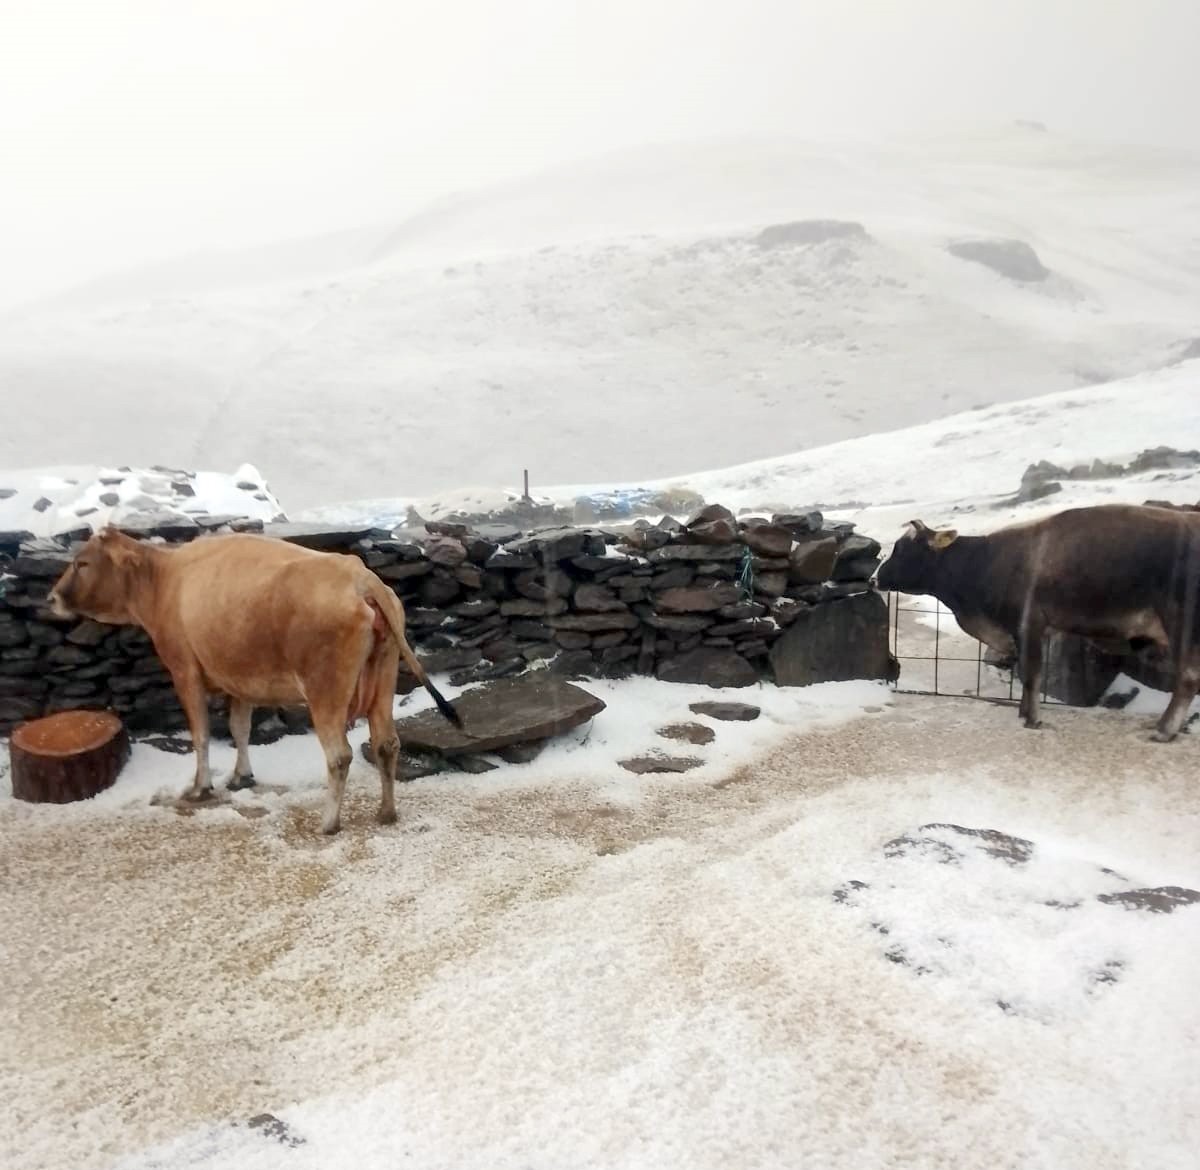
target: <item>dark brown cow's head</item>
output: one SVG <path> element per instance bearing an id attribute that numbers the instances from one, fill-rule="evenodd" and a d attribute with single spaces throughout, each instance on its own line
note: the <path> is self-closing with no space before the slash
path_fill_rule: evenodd
<path id="1" fill-rule="evenodd" d="M 935 580 L 939 556 L 958 538 L 955 530 L 934 531 L 919 520 L 909 521 L 909 530 L 896 542 L 888 559 L 881 566 L 873 579 L 880 590 L 917 594 L 930 592 Z"/>
<path id="2" fill-rule="evenodd" d="M 129 610 L 130 600 L 144 563 L 143 552 L 137 542 L 113 529 L 107 528 L 89 539 L 51 591 L 49 598 L 53 610 L 60 619 L 82 616 L 105 623 L 124 624 L 135 621 Z"/>

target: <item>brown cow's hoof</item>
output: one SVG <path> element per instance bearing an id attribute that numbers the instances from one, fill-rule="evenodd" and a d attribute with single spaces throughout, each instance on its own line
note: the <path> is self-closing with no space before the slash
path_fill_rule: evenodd
<path id="1" fill-rule="evenodd" d="M 332 824 L 323 823 L 321 827 L 322 834 L 329 836 L 336 835 L 340 830 L 340 821 Z"/>
<path id="2" fill-rule="evenodd" d="M 1160 729 L 1155 731 L 1151 737 L 1152 742 L 1165 743 L 1173 742 L 1176 736 Z"/>
<path id="3" fill-rule="evenodd" d="M 1045 726 L 1043 721 L 1039 719 L 1035 721 L 1026 720 L 1024 725 L 1027 729 L 1034 730 L 1042 730 Z"/>
<path id="4" fill-rule="evenodd" d="M 237 791 L 256 787 L 256 780 L 252 773 L 250 773 L 242 776 L 234 775 L 228 781 L 226 786 L 229 791 Z"/>
<path id="5" fill-rule="evenodd" d="M 212 787 L 209 786 L 199 790 L 189 786 L 181 795 L 181 800 L 191 803 L 203 803 L 215 799 L 215 794 Z"/>
<path id="6" fill-rule="evenodd" d="M 393 809 L 388 811 L 380 810 L 377 814 L 378 823 L 385 825 L 395 824 L 397 821 L 397 812 Z"/>

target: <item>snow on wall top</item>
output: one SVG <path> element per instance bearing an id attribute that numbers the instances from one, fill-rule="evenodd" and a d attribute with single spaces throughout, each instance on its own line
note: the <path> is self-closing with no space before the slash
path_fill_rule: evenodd
<path id="1" fill-rule="evenodd" d="M 261 473 L 252 464 L 243 464 L 232 474 L 162 468 L 79 466 L 0 471 L 0 531 L 27 531 L 36 536 L 50 536 L 90 526 L 95 532 L 109 523 L 123 523 L 138 517 L 167 514 L 272 520 L 287 519 Z"/>

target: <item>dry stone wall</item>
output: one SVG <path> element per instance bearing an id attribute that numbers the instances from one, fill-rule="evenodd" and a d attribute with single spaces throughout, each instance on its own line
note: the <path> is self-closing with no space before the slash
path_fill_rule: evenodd
<path id="1" fill-rule="evenodd" d="M 844 523 L 827 523 L 818 512 L 736 520 L 729 511 L 713 504 L 682 523 L 671 518 L 611 528 L 577 527 L 524 532 L 513 527 L 429 522 L 422 530 L 337 529 L 287 524 L 266 525 L 266 534 L 318 549 L 357 556 L 398 594 L 405 606 L 410 640 L 430 673 L 448 672 L 454 684 L 508 677 L 538 665 L 568 678 L 649 674 L 671 681 L 738 687 L 771 677 L 783 682 L 889 677 L 894 668 L 887 652 L 887 606 L 867 583 L 878 562 L 879 544 Z M 0 732 L 24 720 L 63 709 L 107 707 L 120 714 L 134 733 L 175 730 L 185 725 L 169 677 L 141 629 L 56 620 L 45 605 L 49 590 L 87 534 L 85 530 L 39 541 L 20 533 L 0 534 Z M 168 523 L 135 527 L 134 535 L 177 543 L 231 526 L 219 519 L 184 530 Z M 260 711 L 255 738 L 265 739 L 307 726 L 304 711 Z M 215 730 L 224 730 L 222 705 L 214 703 Z M 397 690 L 411 689 L 415 681 L 402 673 Z"/>

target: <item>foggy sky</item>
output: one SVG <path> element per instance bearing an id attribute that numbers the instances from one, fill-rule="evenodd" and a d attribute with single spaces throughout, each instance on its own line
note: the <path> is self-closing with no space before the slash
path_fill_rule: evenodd
<path id="1" fill-rule="evenodd" d="M 1200 149 L 1200 4 L 1195 0 L 787 0 L 449 0 L 421 4 L 378 0 L 0 0 L 0 306 L 28 299 L 101 272 L 210 247 L 231 247 L 402 217 L 438 195 L 594 152 L 649 142 L 747 134 L 820 136 L 930 130 L 1038 118 L 1056 131 L 1094 139 Z"/>

